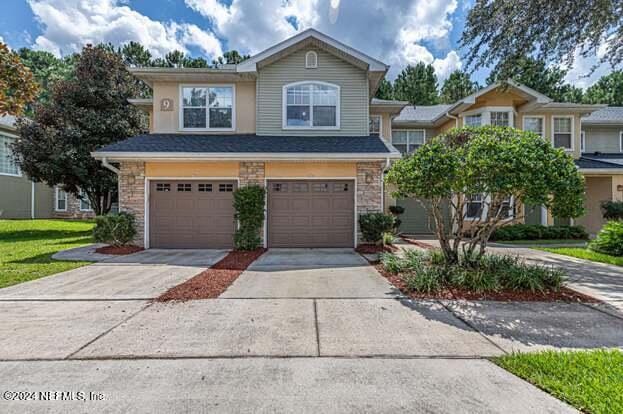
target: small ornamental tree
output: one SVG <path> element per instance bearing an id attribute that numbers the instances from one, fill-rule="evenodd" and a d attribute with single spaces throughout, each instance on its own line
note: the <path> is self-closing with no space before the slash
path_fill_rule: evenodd
<path id="1" fill-rule="evenodd" d="M 17 116 L 22 115 L 27 105 L 36 99 L 39 89 L 38 85 L 34 79 L 32 73 L 27 66 L 24 65 L 18 54 L 8 48 L 6 44 L 0 42 L 0 116 L 9 115 Z"/>
<path id="2" fill-rule="evenodd" d="M 584 181 L 572 158 L 562 150 L 553 148 L 549 142 L 533 133 L 512 128 L 487 126 L 454 129 L 433 139 L 410 156 L 396 162 L 386 176 L 387 183 L 395 186 L 394 197 L 417 197 L 435 222 L 435 231 L 446 260 L 450 263 L 457 263 L 460 249 L 467 255 L 481 257 L 484 253 L 490 236 L 496 229 L 508 222 L 508 201 L 511 196 L 515 203 L 543 205 L 551 209 L 554 216 L 565 217 L 577 217 L 583 213 Z M 473 195 L 483 195 L 482 217 L 466 222 L 468 202 Z M 450 221 L 445 220 L 443 207 L 446 202 L 450 203 Z M 518 220 L 524 218 L 520 208 L 511 219 Z"/>
<path id="3" fill-rule="evenodd" d="M 261 247 L 261 239 L 260 232 L 264 221 L 265 215 L 264 211 L 265 207 L 265 189 L 257 185 L 249 185 L 237 189 L 234 193 L 234 198 L 233 205 L 235 212 L 235 218 L 238 222 L 238 227 L 234 236 L 234 243 L 236 250 L 253 250 Z"/>

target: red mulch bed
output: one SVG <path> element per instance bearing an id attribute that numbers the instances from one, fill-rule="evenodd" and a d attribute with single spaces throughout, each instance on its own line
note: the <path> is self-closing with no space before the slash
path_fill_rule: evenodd
<path id="1" fill-rule="evenodd" d="M 423 242 L 410 238 L 407 236 L 400 236 L 402 240 L 410 244 L 418 246 L 425 249 L 435 249 L 435 246 L 427 243 Z"/>
<path id="2" fill-rule="evenodd" d="M 247 267 L 263 254 L 267 250 L 262 248 L 252 251 L 233 251 L 227 254 L 227 256 L 208 269 L 202 272 L 185 282 L 170 289 L 155 300 L 159 302 L 176 301 L 182 301 L 217 298 L 232 284 Z"/>
<path id="3" fill-rule="evenodd" d="M 105 246 L 96 248 L 95 252 L 98 253 L 112 255 L 126 255 L 135 253 L 144 250 L 144 248 L 137 246 L 127 245 L 129 246 L 112 246 L 108 245 L 110 246 Z"/>
<path id="4" fill-rule="evenodd" d="M 397 251 L 399 249 L 395 246 L 391 245 L 387 245 L 383 246 L 384 245 L 364 244 L 359 244 L 355 250 L 357 252 L 361 254 L 372 254 Z"/>
<path id="5" fill-rule="evenodd" d="M 380 274 L 405 295 L 413 299 L 464 300 L 493 301 L 511 302 L 518 301 L 530 301 L 553 302 L 559 301 L 568 302 L 601 303 L 601 301 L 568 288 L 564 287 L 558 292 L 553 291 L 539 292 L 534 293 L 529 291 L 525 292 L 510 290 L 503 290 L 496 292 L 479 293 L 453 288 L 446 288 L 431 294 L 426 293 L 412 292 L 407 289 L 405 283 L 399 276 L 387 272 L 381 264 L 377 262 L 372 264 Z"/>

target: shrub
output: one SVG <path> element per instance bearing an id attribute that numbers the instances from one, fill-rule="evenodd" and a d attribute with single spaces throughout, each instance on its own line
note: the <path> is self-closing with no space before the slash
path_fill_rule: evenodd
<path id="1" fill-rule="evenodd" d="M 518 240 L 560 239 L 573 239 L 584 240 L 588 239 L 588 234 L 582 226 L 547 226 L 523 224 L 507 225 L 496 230 L 491 237 L 492 240 L 503 240 L 507 241 Z"/>
<path id="2" fill-rule="evenodd" d="M 390 232 L 384 232 L 382 236 L 382 244 L 385 245 L 393 245 L 394 239 L 395 241 L 395 237 L 394 233 Z"/>
<path id="3" fill-rule="evenodd" d="M 377 244 L 382 243 L 383 234 L 392 230 L 394 223 L 394 218 L 393 216 L 380 213 L 369 213 L 367 214 L 363 214 L 359 216 L 359 224 L 362 234 L 363 240 L 369 242 Z"/>
<path id="4" fill-rule="evenodd" d="M 608 221 L 603 227 L 597 235 L 597 237 L 589 243 L 589 249 L 601 253 L 603 253 L 615 256 L 623 256 L 623 221 Z"/>
<path id="5" fill-rule="evenodd" d="M 418 269 L 422 267 L 427 257 L 426 253 L 422 252 L 423 251 L 413 249 L 405 250 L 404 257 L 405 267 L 410 270 L 414 270 Z"/>
<path id="6" fill-rule="evenodd" d="M 410 272 L 405 275 L 403 279 L 407 288 L 414 291 L 422 293 L 434 293 L 438 291 L 442 288 L 443 284 L 442 285 L 443 276 L 439 269 L 434 267 L 425 267 L 417 272 Z"/>
<path id="7" fill-rule="evenodd" d="M 111 214 L 95 217 L 96 224 L 93 231 L 94 238 L 96 242 L 105 243 L 117 247 L 128 245 L 132 242 L 137 233 L 135 223 L 135 219 L 132 214 L 125 212 L 121 212 L 117 214 Z"/>
<path id="8" fill-rule="evenodd" d="M 393 227 L 395 232 L 398 232 L 402 221 L 399 217 L 399 216 L 403 214 L 405 210 L 404 207 L 396 205 L 392 205 L 388 208 L 390 212 L 394 217 L 394 223 Z"/>
<path id="9" fill-rule="evenodd" d="M 606 220 L 623 220 L 623 201 L 603 201 L 601 205 L 603 216 Z"/>
<path id="10" fill-rule="evenodd" d="M 236 189 L 234 193 L 234 199 L 233 204 L 235 212 L 235 219 L 238 220 L 238 227 L 234 236 L 234 245 L 236 250 L 253 250 L 261 247 L 261 240 L 260 233 L 264 220 L 265 188 L 255 185 L 250 185 Z"/>
<path id="11" fill-rule="evenodd" d="M 381 253 L 379 257 L 381 263 L 384 268 L 389 272 L 393 274 L 397 274 L 405 269 L 405 262 L 398 256 L 391 253 Z"/>
<path id="12" fill-rule="evenodd" d="M 495 273 L 492 272 L 485 268 L 474 268 L 458 267 L 458 266 L 451 269 L 451 274 L 449 275 L 449 279 L 452 286 L 462 288 L 471 291 L 479 293 L 499 290 L 500 284 Z"/>

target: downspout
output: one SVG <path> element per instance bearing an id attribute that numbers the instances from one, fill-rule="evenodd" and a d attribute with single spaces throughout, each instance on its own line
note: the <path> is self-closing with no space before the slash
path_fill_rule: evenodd
<path id="1" fill-rule="evenodd" d="M 449 117 L 450 118 L 455 120 L 455 127 L 459 128 L 459 121 L 458 117 L 449 114 L 451 113 L 447 112 L 446 112 L 445 116 Z"/>
<path id="2" fill-rule="evenodd" d="M 108 162 L 107 158 L 103 156 L 102 160 L 101 160 L 104 167 L 110 170 L 116 174 L 118 175 L 122 172 L 120 170 Z"/>
<path id="3" fill-rule="evenodd" d="M 35 219 L 36 214 L 35 213 L 35 182 L 33 181 L 31 181 L 31 219 Z"/>

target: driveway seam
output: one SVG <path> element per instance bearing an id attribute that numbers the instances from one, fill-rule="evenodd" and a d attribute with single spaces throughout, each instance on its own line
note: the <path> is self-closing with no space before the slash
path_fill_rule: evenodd
<path id="1" fill-rule="evenodd" d="M 606 310 L 599 307 L 594 304 L 590 303 L 582 302 L 577 302 L 593 310 L 595 310 L 611 317 L 621 320 L 623 320 L 623 315 L 617 314 L 617 310 Z M 605 305 L 610 306 L 611 306 L 608 302 L 604 302 Z"/>
<path id="2" fill-rule="evenodd" d="M 496 343 L 470 322 L 454 312 L 451 308 L 441 301 L 436 301 L 443 307 L 452 315 L 457 319 L 472 329 L 476 332 L 488 342 L 498 349 L 504 354 L 508 354 L 508 352 Z"/>
<path id="3" fill-rule="evenodd" d="M 75 351 L 71 353 L 64 358 L 65 360 L 72 359 L 72 357 L 87 347 L 111 332 L 113 330 L 134 317 L 154 304 L 154 302 L 149 302 L 143 307 L 137 311 L 105 331 L 98 335 L 93 339 L 89 341 L 85 344 Z"/>
<path id="4" fill-rule="evenodd" d="M 18 298 L 12 299 L 6 298 L 0 299 L 0 302 L 113 302 L 136 301 L 149 301 L 155 299 L 152 297 L 144 297 L 142 298 L 137 298 L 77 298 L 55 299 L 33 298 Z"/>
<path id="5" fill-rule="evenodd" d="M 339 354 L 318 356 L 310 355 L 267 355 L 197 355 L 177 356 L 129 355 L 107 356 L 91 356 L 67 358 L 42 358 L 0 359 L 0 363 L 29 362 L 91 361 L 152 360 L 227 360 L 250 359 L 309 359 L 313 360 L 332 359 L 357 360 L 383 359 L 392 360 L 430 359 L 433 360 L 485 360 L 489 361 L 495 355 L 465 355 L 461 356 L 453 355 L 424 355 L 416 354 L 412 355 L 402 354 L 394 354 L 344 355 Z"/>
<path id="6" fill-rule="evenodd" d="M 320 346 L 319 324 L 318 319 L 317 305 L 317 301 L 315 298 L 313 301 L 314 317 L 315 327 L 317 355 L 318 357 L 321 355 Z"/>

